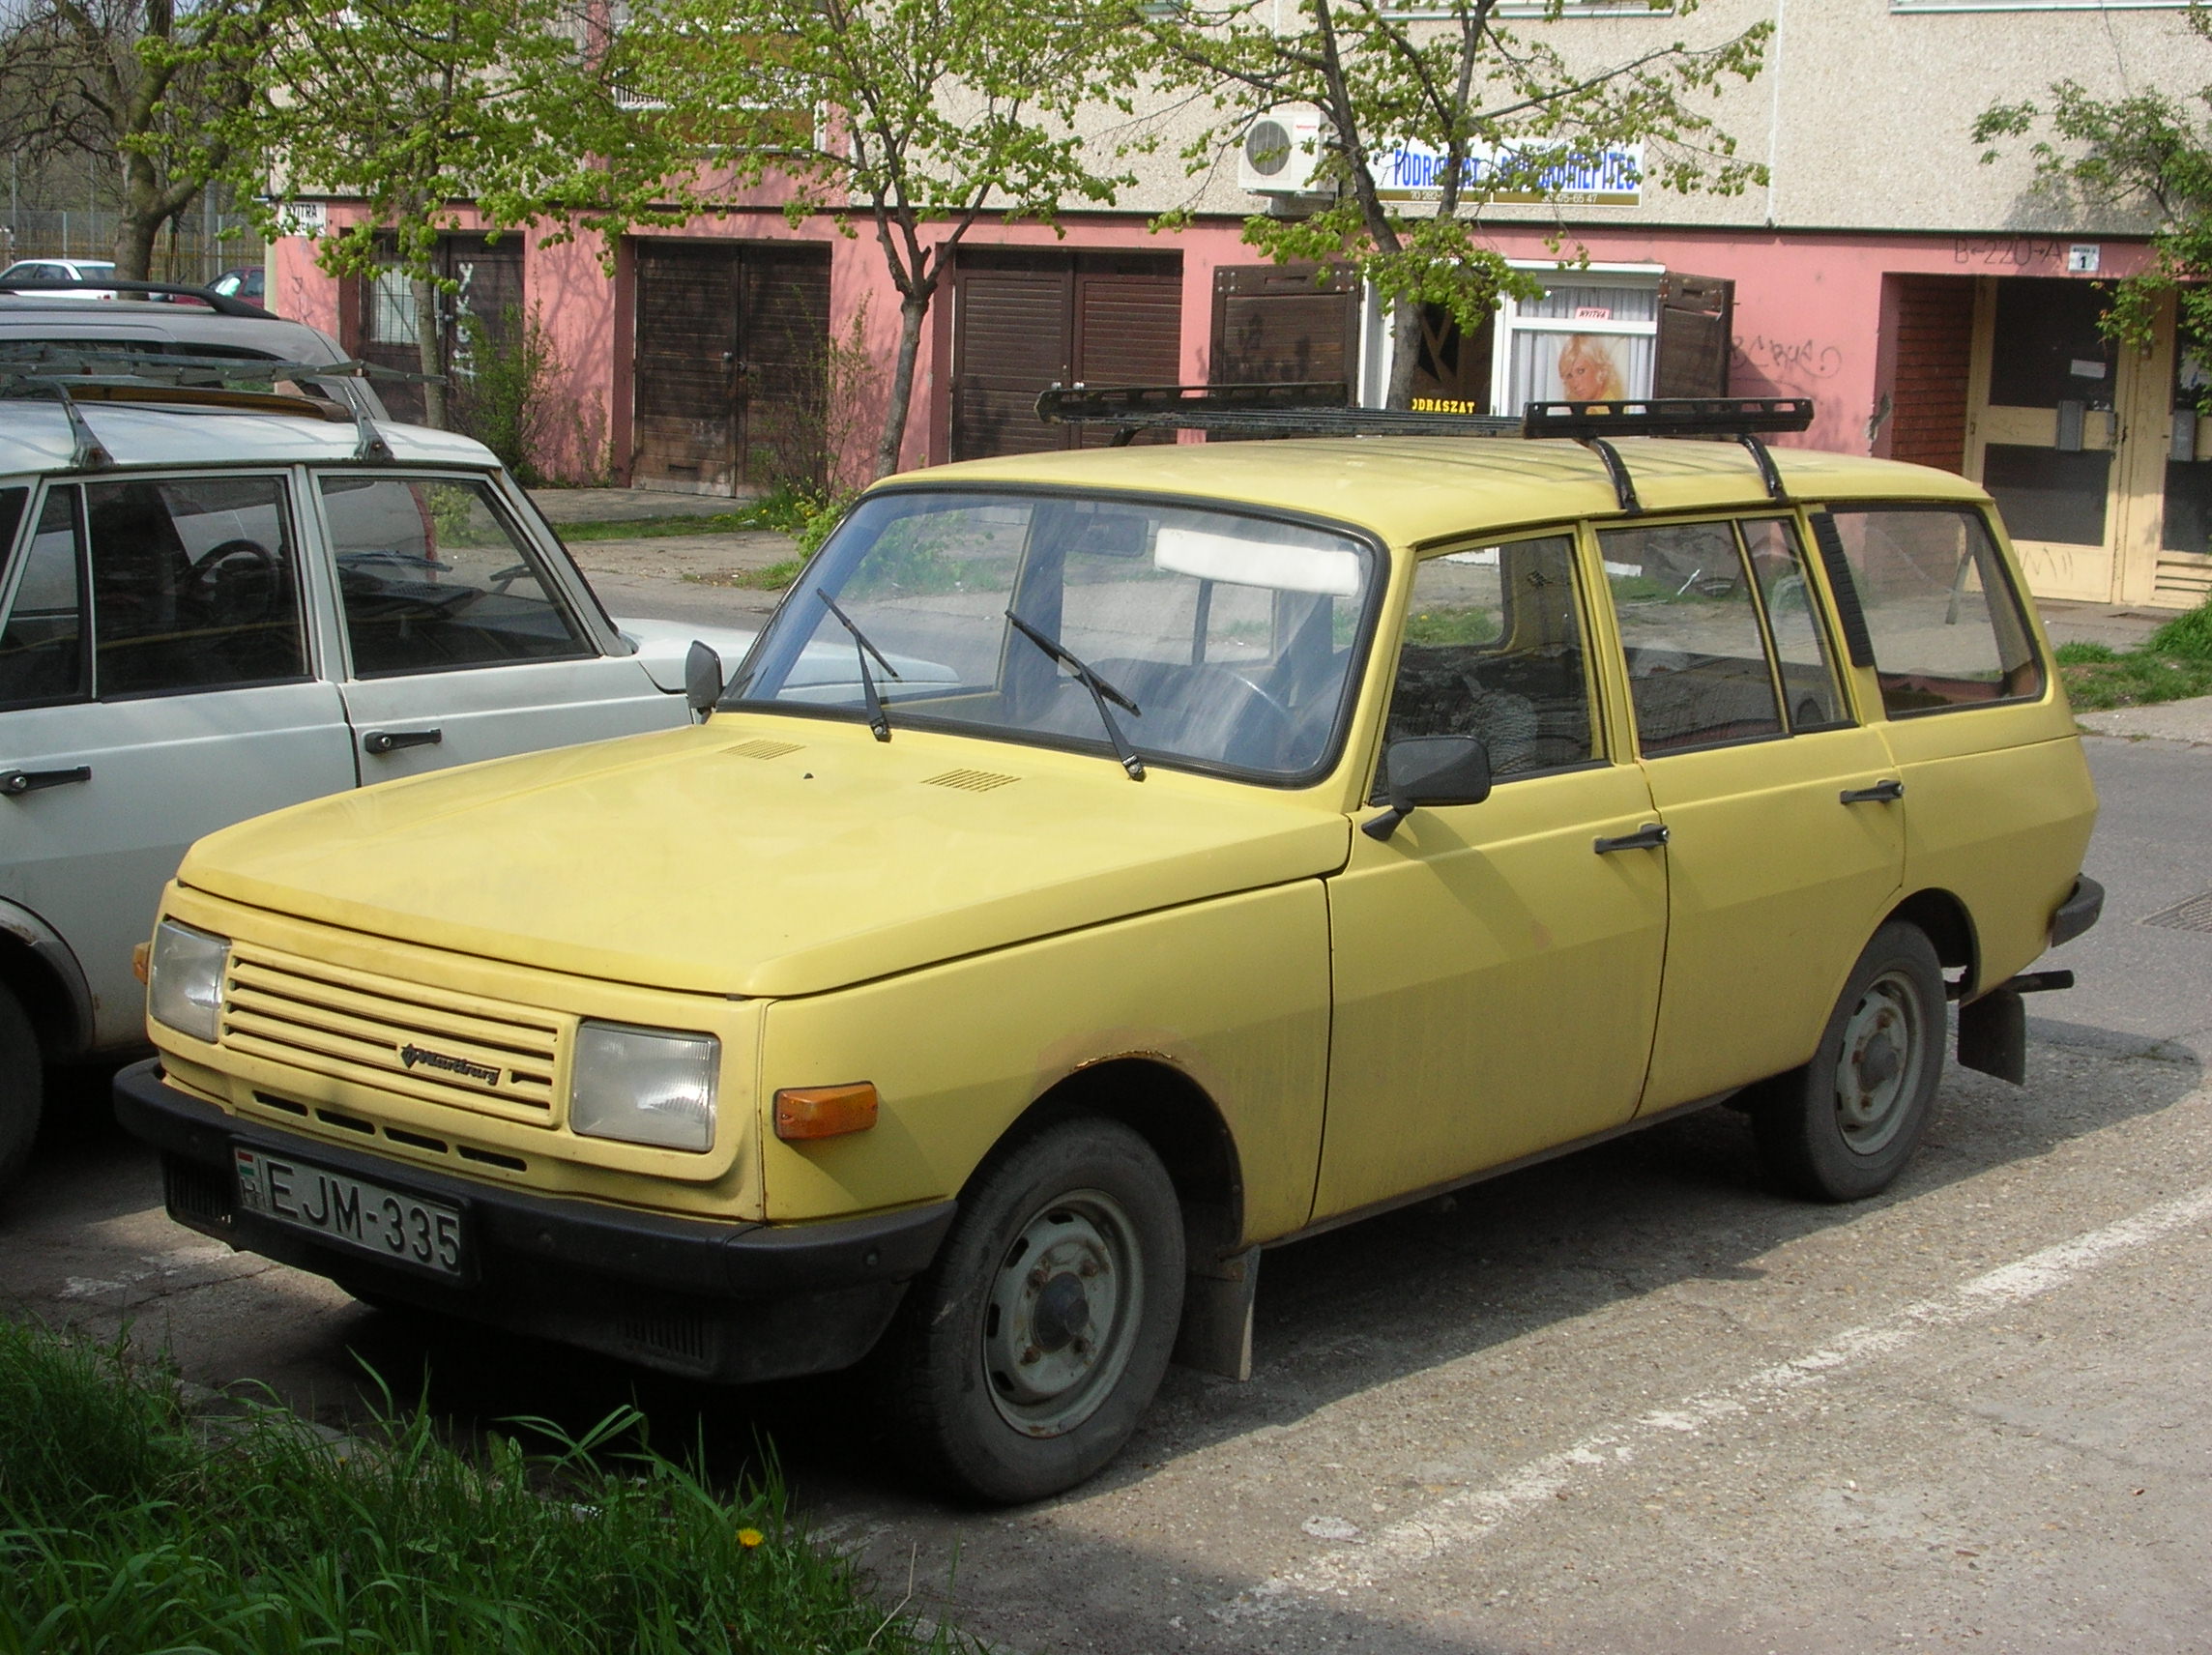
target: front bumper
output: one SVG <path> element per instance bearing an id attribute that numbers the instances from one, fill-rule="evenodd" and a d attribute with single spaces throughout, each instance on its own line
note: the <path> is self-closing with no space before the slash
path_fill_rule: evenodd
<path id="1" fill-rule="evenodd" d="M 953 1202 L 834 1222 L 791 1226 L 682 1218 L 480 1184 L 242 1120 L 166 1084 L 153 1060 L 118 1073 L 114 1090 L 118 1120 L 162 1152 L 167 1208 L 176 1221 L 246 1250 L 320 1274 L 364 1296 L 402 1300 L 457 1317 L 615 1355 L 662 1371 L 713 1380 L 745 1382 L 833 1370 L 859 1360 L 881 1336 L 912 1278 L 928 1266 L 955 1213 Z M 459 1208 L 463 1215 L 469 1274 L 457 1283 L 382 1260 L 247 1210 L 238 1201 L 232 1150 L 240 1145 L 286 1156 Z"/>

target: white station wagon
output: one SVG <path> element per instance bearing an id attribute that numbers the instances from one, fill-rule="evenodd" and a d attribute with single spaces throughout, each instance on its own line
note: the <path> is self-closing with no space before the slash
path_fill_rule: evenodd
<path id="1" fill-rule="evenodd" d="M 318 796 L 481 759 L 684 724 L 684 652 L 700 635 L 734 660 L 751 634 L 609 618 L 550 530 L 488 450 L 457 434 L 372 421 L 352 407 L 269 392 L 78 382 L 65 400 L 56 383 L 0 365 L 0 1186 L 19 1171 L 40 1117 L 45 1066 L 143 1047 L 145 1013 L 132 952 L 148 937 L 160 893 L 189 843 L 221 826 Z"/>

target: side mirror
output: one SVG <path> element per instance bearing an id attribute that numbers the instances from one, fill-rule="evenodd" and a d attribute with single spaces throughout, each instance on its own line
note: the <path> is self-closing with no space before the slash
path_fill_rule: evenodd
<path id="1" fill-rule="evenodd" d="M 716 652 L 702 641 L 693 640 L 686 654 L 684 676 L 686 700 L 694 715 L 702 719 L 710 715 L 721 697 L 724 685 L 721 661 Z"/>
<path id="2" fill-rule="evenodd" d="M 1487 749 L 1478 738 L 1461 736 L 1405 738 L 1388 745 L 1384 757 L 1384 790 L 1391 808 L 1361 826 L 1364 832 L 1379 840 L 1388 840 L 1401 821 L 1416 807 L 1474 804 L 1487 799 L 1493 786 Z"/>

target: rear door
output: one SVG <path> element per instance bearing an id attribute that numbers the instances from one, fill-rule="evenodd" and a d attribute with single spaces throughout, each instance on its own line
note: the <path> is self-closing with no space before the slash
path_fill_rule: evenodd
<path id="1" fill-rule="evenodd" d="M 242 819 L 352 786 L 356 776 L 337 689 L 313 674 L 297 520 L 287 477 L 226 473 L 49 485 L 0 590 L 0 895 L 41 916 L 73 949 L 95 1000 L 95 1046 L 125 1046 L 142 1038 L 143 996 L 131 973 L 131 948 L 149 936 L 160 892 L 193 839 Z"/>
<path id="2" fill-rule="evenodd" d="M 1878 733 L 1852 720 L 1809 581 L 1794 517 L 1779 515 L 1600 530 L 1597 537 L 1626 666 L 1642 768 L 1668 836 L 1669 917 L 1664 982 L 1644 1113 L 1686 1102 L 1795 1066 L 1809 1057 L 1856 955 L 1898 896 L 1905 859 L 1905 811 L 1896 766 Z"/>
<path id="3" fill-rule="evenodd" d="M 476 760 L 674 726 L 689 716 L 683 698 L 658 689 L 637 657 L 602 654 L 585 619 L 483 479 L 462 475 L 372 475 L 349 470 L 314 478 L 324 537 L 333 560 L 349 666 L 342 689 L 364 784 Z"/>

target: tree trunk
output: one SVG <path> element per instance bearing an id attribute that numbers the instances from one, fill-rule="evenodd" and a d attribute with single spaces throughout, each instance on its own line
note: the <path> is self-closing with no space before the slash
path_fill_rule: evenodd
<path id="1" fill-rule="evenodd" d="M 1420 342 L 1420 309 L 1417 304 L 1402 303 L 1393 307 L 1390 314 L 1390 332 L 1392 344 L 1391 364 L 1384 404 L 1386 409 L 1401 411 L 1410 409 Z"/>
<path id="2" fill-rule="evenodd" d="M 877 451 L 875 476 L 880 479 L 899 470 L 923 324 L 927 316 L 936 284 L 933 276 L 901 300 L 900 335 L 884 425 Z"/>
<path id="3" fill-rule="evenodd" d="M 123 158 L 122 201 L 113 251 L 116 277 L 142 281 L 150 278 L 152 253 L 161 226 L 168 217 L 161 209 L 158 183 L 150 158 L 132 152 Z"/>
<path id="4" fill-rule="evenodd" d="M 439 376 L 444 372 L 439 316 L 439 293 L 436 284 L 428 279 L 413 278 L 410 283 L 413 297 L 419 368 L 424 375 Z M 448 428 L 449 416 L 446 384 L 441 377 L 431 377 L 422 384 L 424 422 L 432 427 Z"/>

